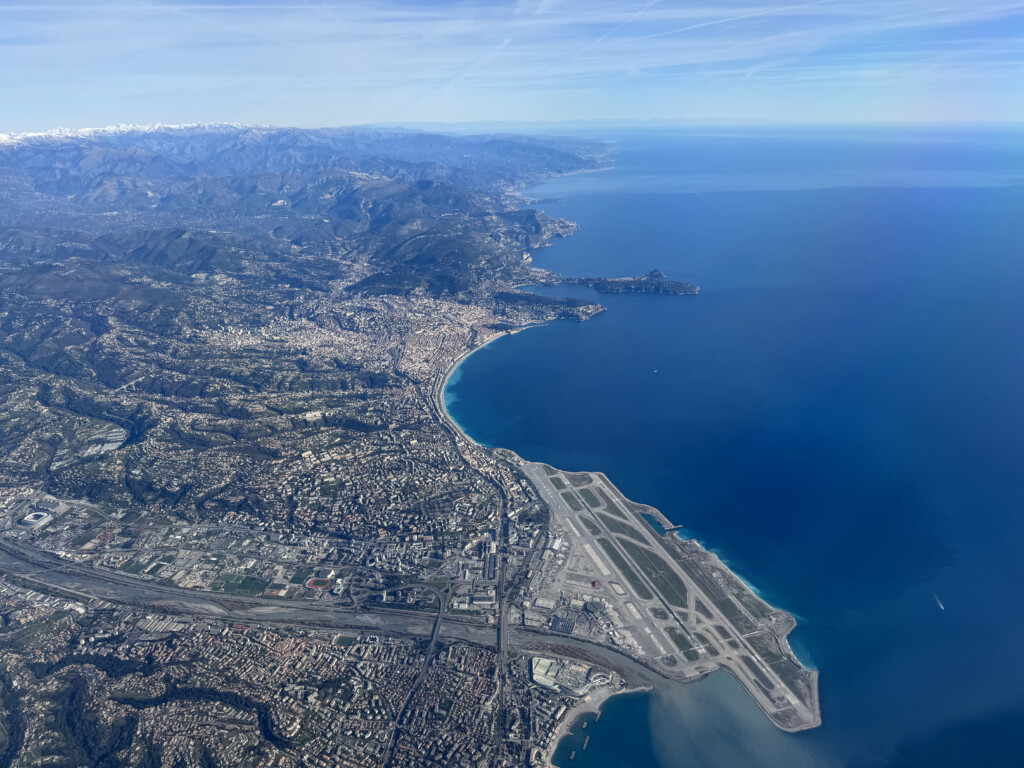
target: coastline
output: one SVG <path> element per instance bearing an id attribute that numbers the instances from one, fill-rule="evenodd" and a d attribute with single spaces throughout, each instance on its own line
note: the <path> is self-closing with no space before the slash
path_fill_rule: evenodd
<path id="1" fill-rule="evenodd" d="M 570 734 L 573 727 L 585 714 L 598 714 L 606 701 L 614 696 L 640 692 L 648 692 L 653 690 L 653 685 L 630 685 L 620 678 L 619 686 L 611 684 L 589 691 L 563 713 L 556 724 L 545 747 L 542 752 L 541 765 L 551 766 L 554 755 L 563 739 Z M 533 323 L 504 331 L 500 331 L 478 344 L 468 347 L 452 362 L 438 382 L 434 395 L 439 413 L 456 435 L 474 445 L 488 450 L 488 447 L 474 440 L 462 427 L 448 410 L 445 392 L 450 381 L 460 365 L 471 355 L 500 338 L 517 334 L 534 327 L 546 326 L 548 323 Z M 521 461 L 521 457 L 510 449 L 501 448 Z"/>
<path id="2" fill-rule="evenodd" d="M 810 674 L 812 688 L 809 718 L 795 724 L 782 721 L 772 709 L 769 701 L 764 700 L 751 688 L 750 681 L 745 681 L 742 669 L 730 663 L 724 663 L 715 670 L 705 670 L 698 677 L 685 680 L 664 674 L 644 663 L 665 685 L 686 684 L 705 677 L 715 671 L 726 671 L 739 681 L 750 698 L 775 726 L 784 731 L 795 732 L 819 726 L 822 722 L 818 694 L 818 670 L 810 665 L 804 665 L 788 643 L 787 637 L 797 625 L 796 618 L 761 598 L 751 586 L 737 576 L 715 553 L 694 540 L 688 543 L 694 545 L 712 559 L 715 564 L 730 575 L 766 606 L 775 617 L 773 631 L 783 652 Z M 600 712 L 601 706 L 612 696 L 633 692 L 654 690 L 658 685 L 658 680 L 651 680 L 649 685 L 637 685 L 638 681 L 622 680 L 621 687 L 606 686 L 586 694 L 564 713 L 557 723 L 543 752 L 543 764 L 550 765 L 558 746 L 584 714 Z M 546 323 L 536 323 L 497 332 L 480 342 L 468 347 L 455 359 L 436 383 L 435 396 L 439 415 L 448 424 L 457 440 L 464 439 L 471 445 L 490 451 L 501 451 L 516 463 L 523 465 L 529 463 L 510 449 L 483 445 L 470 437 L 449 411 L 445 393 L 452 376 L 470 355 L 501 337 L 509 336 Z M 675 526 L 657 507 L 632 501 L 602 472 L 595 472 L 622 503 L 651 518 L 665 529 Z M 687 541 L 677 534 L 674 538 Z M 631 661 L 639 661 L 627 655 Z"/>
<path id="3" fill-rule="evenodd" d="M 735 534 L 724 537 L 719 535 L 717 526 L 714 533 L 710 530 L 713 519 L 702 526 L 698 521 L 696 509 L 681 509 L 666 501 L 661 507 L 673 512 L 679 522 L 689 524 L 693 522 L 706 531 L 708 536 L 697 534 L 701 544 L 718 555 L 725 565 L 739 575 L 750 573 L 750 580 L 743 578 L 744 584 L 759 597 L 770 603 L 784 608 L 795 607 L 806 619 L 797 617 L 800 623 L 800 631 L 782 639 L 785 644 L 783 649 L 790 651 L 807 667 L 820 669 L 823 676 L 822 709 L 827 711 L 829 722 L 826 729 L 817 733 L 809 733 L 806 741 L 800 737 L 796 740 L 778 740 L 758 729 L 751 728 L 749 737 L 739 728 L 731 732 L 737 740 L 744 739 L 746 754 L 754 763 L 761 759 L 765 764 L 782 765 L 814 764 L 819 758 L 822 764 L 848 760 L 860 756 L 858 752 L 888 753 L 895 748 L 898 737 L 884 728 L 893 726 L 905 712 L 915 682 L 931 681 L 931 677 L 925 678 L 922 670 L 920 681 L 910 680 L 908 672 L 918 669 L 913 664 L 923 662 L 922 658 L 904 649 L 898 649 L 880 640 L 876 642 L 873 632 L 867 632 L 864 637 L 846 625 L 851 621 L 850 607 L 829 602 L 829 593 L 834 586 L 826 581 L 820 584 L 809 582 L 805 592 L 805 582 L 801 581 L 794 585 L 790 580 L 802 570 L 794 564 L 799 563 L 801 551 L 811 538 L 803 536 L 806 529 L 819 530 L 808 525 L 814 518 L 801 508 L 795 507 L 783 520 L 785 524 L 793 526 L 792 539 L 801 546 L 792 548 L 792 553 L 787 562 L 781 562 L 777 559 L 768 559 L 763 563 L 755 559 L 748 559 L 746 548 L 750 530 L 760 532 L 758 525 L 765 517 L 755 518 L 755 527 L 737 524 Z M 463 388 L 449 401 L 453 413 L 461 412 L 470 421 L 464 425 L 466 432 L 472 430 L 486 436 L 489 445 L 507 445 L 517 447 L 512 439 L 500 436 L 507 430 L 489 425 L 492 419 L 489 413 L 495 405 L 502 406 L 502 402 L 512 403 L 512 395 L 503 398 L 501 376 L 505 373 L 516 373 L 517 366 L 501 364 L 507 353 L 526 364 L 532 363 L 530 358 L 551 349 L 557 355 L 556 344 L 545 341 L 547 334 L 522 339 L 523 347 L 517 342 L 496 349 L 502 354 L 487 355 L 477 360 L 462 376 L 469 374 L 470 378 L 458 383 L 458 376 L 452 386 Z M 867 590 L 853 591 L 862 578 L 859 572 L 849 576 L 847 581 L 841 581 L 841 586 L 850 588 L 850 594 L 845 596 L 848 602 L 864 612 L 854 617 L 859 620 L 883 623 L 891 620 L 891 626 L 915 639 L 927 637 L 937 631 L 942 632 L 946 626 L 952 627 L 950 614 L 940 614 L 931 601 L 928 606 L 944 624 L 932 624 L 933 617 L 923 609 L 918 613 L 920 597 L 933 601 L 930 594 L 913 591 L 901 596 L 864 594 Z M 928 578 L 938 578 L 933 569 L 938 568 L 940 573 L 952 566 L 947 563 L 941 567 L 937 564 L 941 559 L 941 555 L 930 550 L 926 553 L 908 553 L 905 562 L 899 548 L 871 544 L 877 537 L 870 537 L 860 545 L 867 554 L 893 554 L 893 562 L 872 562 L 873 573 L 876 567 L 878 573 L 917 574 L 922 567 L 931 567 L 926 572 Z M 867 674 L 876 670 L 869 670 L 859 655 L 861 648 L 866 653 L 875 653 L 883 650 L 893 658 L 904 665 L 903 674 L 894 680 Z M 759 725 L 753 716 L 761 714 L 757 709 L 749 710 L 746 706 L 746 696 L 737 689 L 727 687 L 729 708 L 711 709 L 718 716 L 743 718 L 741 725 L 746 724 L 748 716 L 752 726 Z M 583 259 L 589 249 L 578 243 L 571 243 L 572 250 L 545 253 L 542 258 L 535 258 L 538 264 L 563 264 L 570 275 L 574 273 L 572 267 L 579 263 L 586 263 Z M 536 435 L 527 434 L 528 438 L 522 443 L 525 456 L 542 459 L 547 455 L 555 456 L 563 452 L 564 444 L 544 439 L 539 443 Z M 559 723 L 557 738 L 564 739 L 567 732 L 588 733 L 595 732 L 599 729 L 592 722 L 586 731 L 580 731 L 581 722 L 573 725 L 574 719 L 580 716 L 575 707 L 565 714 L 565 723 Z M 821 568 L 826 572 L 833 563 L 828 557 L 843 557 L 847 551 L 846 546 L 831 545 L 816 537 L 813 541 L 821 544 Z M 817 622 L 818 613 L 840 620 L 849 631 L 834 637 L 823 632 L 827 627 L 808 625 L 807 621 Z M 680 735 L 674 743 L 701 746 L 707 745 L 717 746 L 717 734 L 710 730 L 706 735 L 703 730 L 693 732 L 687 739 Z M 934 717 L 941 705 L 930 699 L 910 708 L 916 717 L 920 712 L 923 723 L 927 717 Z M 925 516 L 924 528 L 920 529 L 920 520 L 917 528 L 913 529 L 913 536 L 920 530 L 930 536 L 934 534 L 937 538 L 935 543 L 948 544 L 951 552 L 955 552 L 957 545 L 949 543 L 942 532 L 929 527 Z M 962 747 L 975 737 L 983 734 L 971 729 L 946 742 L 947 745 Z M 607 730 L 619 730 L 615 718 L 610 718 L 608 713 L 616 710 L 614 703 L 605 707 L 606 713 L 599 724 Z M 707 346 L 688 344 L 679 347 L 684 350 L 715 348 L 709 345 L 727 338 L 727 333 L 719 332 L 712 336 Z M 539 398 L 526 391 L 521 397 L 517 391 L 514 404 L 506 406 L 513 412 L 521 403 L 528 404 Z M 692 722 L 692 727 L 714 725 L 711 716 L 690 710 L 697 715 Z M 562 742 L 562 760 L 567 761 L 569 744 L 578 748 L 582 741 L 571 736 Z M 896 685 L 898 692 L 892 696 L 877 696 L 876 692 L 869 697 L 866 691 L 870 679 L 872 692 L 884 691 L 891 685 Z M 936 653 L 941 646 L 943 653 L 956 642 L 963 642 L 949 629 L 950 636 L 943 645 L 935 641 Z M 715 705 L 723 703 L 716 698 L 701 693 L 692 697 L 692 702 L 679 697 L 679 701 L 696 704 L 710 698 Z M 483 408 L 476 392 L 477 382 L 487 389 L 486 400 L 495 404 Z M 806 449 L 794 452 L 793 457 L 815 456 L 816 441 L 810 441 Z M 642 482 L 636 486 L 642 490 L 631 494 L 642 501 L 652 499 L 646 489 L 647 483 Z M 771 299 L 765 299 L 765 311 L 786 311 L 786 307 Z M 661 712 L 664 716 L 660 727 L 667 728 L 671 732 L 674 720 L 666 717 L 677 710 L 672 709 Z M 919 745 L 933 746 L 942 740 L 937 736 L 928 735 L 919 741 Z M 809 649 L 814 649 L 817 656 L 821 656 L 825 640 L 830 649 L 829 658 L 813 658 L 807 653 Z M 558 211 L 565 211 L 565 215 L 572 218 L 578 207 L 574 205 L 558 205 Z M 549 370 L 562 370 L 561 367 L 549 366 L 544 363 L 536 363 L 536 368 L 529 368 L 547 374 Z M 634 483 L 630 477 L 621 477 L 614 471 L 615 479 L 632 490 Z M 909 512 L 905 518 L 897 516 L 894 510 L 895 520 L 904 521 L 909 525 L 918 518 Z M 540 445 L 545 448 L 542 454 L 524 450 L 527 444 Z M 589 761 L 601 756 L 579 753 L 576 763 Z M 728 372 L 750 370 L 750 366 L 737 365 L 722 369 Z M 946 591 L 953 589 L 947 585 L 946 589 L 937 586 L 938 594 L 949 604 Z M 884 405 L 894 400 L 888 396 L 878 395 L 877 403 Z M 806 749 L 814 758 L 796 754 L 797 746 Z M 721 320 L 724 312 L 708 313 L 710 320 Z M 742 501 L 749 494 L 732 494 L 728 499 Z M 593 470 L 602 468 L 603 461 L 587 462 Z M 708 467 L 716 472 L 721 465 L 717 462 L 707 462 Z M 584 337 L 584 332 L 566 334 L 569 339 Z M 694 536 L 694 530 L 683 530 L 680 535 L 686 537 Z M 786 381 L 799 381 L 798 372 L 787 377 Z M 827 533 L 835 526 L 822 524 L 820 530 Z M 715 385 L 713 378 L 707 386 L 708 392 L 713 393 Z M 709 763 L 728 765 L 727 761 L 719 759 L 714 761 L 709 759 Z M 809 426 L 806 433 L 816 437 L 821 436 Z M 577 468 L 577 462 L 565 461 L 566 467 Z M 465 355 L 460 355 L 460 365 L 473 350 L 467 350 Z M 611 399 L 610 407 L 615 407 L 614 399 L 606 398 L 598 402 L 605 403 Z M 822 411 L 823 418 L 833 413 L 830 408 Z M 863 734 L 872 728 L 871 739 L 865 739 Z M 866 524 L 871 518 L 858 518 L 861 524 Z M 696 388 L 696 395 L 705 394 L 703 388 Z M 503 413 L 492 417 L 496 425 Z M 730 311 L 737 308 L 730 302 L 726 307 Z M 582 701 L 578 706 L 581 712 L 587 705 Z M 559 427 L 570 422 L 566 419 L 559 421 Z M 724 282 L 724 288 L 732 287 L 733 282 Z M 569 254 L 567 261 L 561 261 L 562 254 Z M 759 268 L 754 275 L 760 276 L 764 270 Z M 784 547 L 779 549 L 780 554 L 790 551 Z M 675 695 L 676 687 L 669 682 L 669 686 Z M 666 316 L 674 318 L 678 314 L 674 311 Z M 453 350 L 452 358 L 463 350 Z M 774 543 L 774 539 L 766 536 L 765 541 Z M 498 370 L 497 379 L 489 373 Z M 585 333 L 589 334 L 598 329 L 587 329 Z M 865 349 L 874 349 L 865 341 Z M 981 696 L 981 684 L 975 691 Z M 851 450 L 860 447 L 859 443 L 851 446 Z M 615 201 L 620 198 L 608 196 L 609 200 Z M 818 303 L 810 303 L 810 307 L 819 307 Z M 774 526 L 770 531 L 773 535 L 778 526 Z M 662 482 L 652 474 L 650 479 Z M 567 767 L 575 764 L 570 762 L 563 762 Z M 970 487 L 965 479 L 965 491 Z M 732 754 L 723 749 L 720 754 Z M 529 381 L 522 387 L 533 386 Z M 745 523 L 747 517 L 737 518 Z M 558 745 L 557 740 L 552 743 L 552 748 Z M 764 752 L 753 752 L 763 747 Z M 762 586 L 764 593 L 755 588 Z M 794 237 L 794 242 L 804 242 Z M 867 326 L 873 333 L 874 326 Z M 606 471 L 611 471 L 611 467 L 605 466 Z M 562 336 L 561 332 L 550 336 Z M 595 744 L 591 741 L 591 753 Z M 890 348 L 887 341 L 884 349 Z M 668 761 L 671 765 L 673 761 L 670 756 Z M 846 443 L 835 443 L 845 447 Z M 557 262 L 551 257 L 559 257 Z M 705 232 L 700 229 L 702 238 Z M 867 463 L 869 468 L 875 464 Z M 865 686 L 863 692 L 859 685 Z M 817 238 L 817 232 L 811 234 Z M 596 245 L 602 245 L 599 239 Z M 708 400 L 714 406 L 714 400 Z M 877 698 L 872 704 L 871 698 Z M 857 323 L 858 329 L 863 324 Z M 760 386 L 760 381 L 753 379 Z M 716 427 L 711 421 L 711 428 Z M 657 690 L 662 690 L 659 683 Z M 680 762 L 686 757 L 679 757 Z M 845 309 L 845 305 L 837 304 Z M 717 411 L 711 411 L 717 416 Z M 915 560 L 915 554 L 920 556 Z"/>
<path id="4" fill-rule="evenodd" d="M 462 438 L 475 445 L 487 449 L 488 447 L 470 437 L 448 410 L 445 393 L 452 377 L 463 362 L 471 355 L 501 338 L 514 335 L 533 328 L 546 326 L 549 322 L 532 323 L 502 331 L 494 331 L 494 335 L 479 343 L 468 347 L 451 362 L 438 382 L 435 397 L 441 417 Z"/>
<path id="5" fill-rule="evenodd" d="M 686 676 L 674 675 L 654 666 L 649 660 L 622 653 L 624 658 L 646 667 L 656 677 L 640 680 L 619 678 L 618 686 L 610 685 L 587 693 L 568 709 L 556 723 L 543 753 L 543 763 L 549 766 L 558 747 L 581 717 L 589 713 L 599 713 L 603 704 L 615 694 L 657 690 L 663 684 L 670 687 L 699 680 L 716 671 L 727 671 L 738 681 L 762 713 L 780 730 L 791 733 L 819 726 L 822 722 L 818 692 L 818 669 L 804 663 L 793 651 L 787 637 L 797 625 L 795 617 L 766 601 L 754 587 L 735 574 L 716 552 L 694 540 L 688 541 L 678 533 L 670 538 L 681 542 L 680 552 L 686 547 L 697 550 L 701 558 L 714 569 L 719 569 L 765 608 L 772 624 L 761 623 L 758 628 L 773 635 L 783 655 L 810 677 L 809 699 L 800 715 L 791 718 L 792 706 L 785 702 L 788 713 L 783 713 L 779 697 L 763 687 L 758 691 L 757 681 L 740 661 L 744 661 L 752 669 L 750 658 L 742 656 L 743 651 L 751 653 L 759 665 L 768 663 L 740 637 L 743 649 L 731 657 L 726 647 L 724 656 L 715 667 L 698 668 Z M 452 361 L 442 375 L 434 380 L 437 414 L 448 425 L 457 444 L 463 439 L 474 448 L 504 456 L 509 463 L 519 465 L 520 470 L 530 463 L 511 449 L 480 443 L 470 436 L 449 410 L 446 392 L 460 366 L 474 353 L 502 337 L 517 334 L 532 327 L 550 324 L 550 319 L 544 322 L 530 323 L 500 330 L 483 327 L 475 328 L 465 347 Z M 670 530 L 677 526 L 660 510 L 647 504 L 632 501 L 601 471 L 593 472 L 626 507 L 654 521 L 655 525 Z M 518 189 L 515 193 L 526 204 L 533 202 Z M 775 681 L 785 690 L 792 687 L 779 678 Z M 527 474 L 528 479 L 537 488 L 537 480 Z M 771 675 L 773 670 L 765 666 L 764 671 Z M 714 578 L 718 579 L 718 570 L 713 570 Z M 584 173 L 607 169 L 590 169 Z M 733 640 L 733 649 L 740 649 Z M 783 699 L 790 698 L 788 690 Z"/>
<path id="6" fill-rule="evenodd" d="M 567 709 L 559 720 L 542 754 L 543 765 L 552 765 L 554 755 L 563 739 L 572 733 L 572 729 L 581 718 L 589 713 L 599 715 L 605 702 L 614 696 L 650 691 L 654 689 L 649 686 L 622 686 L 606 685 L 589 692 L 583 696 L 572 706 Z"/>

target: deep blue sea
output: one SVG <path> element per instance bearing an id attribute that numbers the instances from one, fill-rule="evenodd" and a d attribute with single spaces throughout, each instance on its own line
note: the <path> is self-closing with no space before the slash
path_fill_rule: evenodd
<path id="1" fill-rule="evenodd" d="M 799 617 L 792 643 L 804 661 L 819 668 L 824 726 L 795 736 L 774 729 L 734 679 L 720 672 L 674 696 L 639 694 L 609 700 L 584 752 L 581 737 L 564 741 L 554 761 L 564 768 L 620 767 L 1024 766 L 1024 131 L 881 129 L 812 131 L 747 129 L 732 131 L 643 132 L 608 136 L 615 149 L 613 170 L 552 180 L 528 192 L 545 212 L 578 221 L 579 233 L 534 254 L 535 264 L 573 275 L 629 276 L 657 268 L 702 287 L 699 296 L 603 296 L 586 289 L 555 289 L 555 294 L 594 297 L 609 309 L 587 323 L 558 322 L 500 339 L 466 359 L 446 392 L 451 413 L 474 439 L 570 470 L 603 470 L 629 497 L 659 507 L 774 603 Z"/>

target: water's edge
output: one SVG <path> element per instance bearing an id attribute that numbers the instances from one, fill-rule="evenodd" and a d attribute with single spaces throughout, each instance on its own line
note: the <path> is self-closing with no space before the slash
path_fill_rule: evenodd
<path id="1" fill-rule="evenodd" d="M 493 336 L 467 347 L 450 365 L 438 382 L 434 394 L 438 412 L 450 428 L 469 442 L 489 451 L 500 450 L 521 464 L 528 461 L 512 450 L 476 442 L 448 410 L 448 384 L 457 382 L 459 368 L 473 354 L 501 338 L 518 334 L 531 328 L 542 327 L 548 323 L 533 323 L 504 331 L 496 331 Z M 768 605 L 772 612 L 784 616 L 789 626 L 777 637 L 783 651 L 811 673 L 814 684 L 813 707 L 816 715 L 813 721 L 796 729 L 787 728 L 778 723 L 759 698 L 743 684 L 744 689 L 769 720 L 782 731 L 804 730 L 821 726 L 820 701 L 818 697 L 818 670 L 801 659 L 791 648 L 787 638 L 797 624 L 795 617 L 768 602 L 744 579 L 740 577 L 709 548 L 694 539 L 694 544 L 717 559 L 723 569 L 735 578 L 747 589 Z M 571 735 L 574 725 L 591 713 L 599 716 L 604 703 L 613 696 L 624 696 L 659 688 L 655 686 L 628 685 L 620 690 L 611 690 L 607 686 L 589 692 L 564 713 L 556 726 L 555 734 L 544 755 L 545 762 L 549 764 L 562 741 Z M 659 509 L 643 504 L 645 516 L 651 516 L 657 524 L 667 529 L 675 525 Z M 729 672 L 737 682 L 744 684 L 734 671 L 723 664 L 714 672 Z M 645 664 L 668 684 L 678 684 L 679 680 L 666 678 L 660 672 Z M 604 473 L 597 472 L 611 487 L 615 487 Z M 706 675 L 682 682 L 693 683 L 702 680 Z M 623 499 L 628 498 L 619 491 Z"/>

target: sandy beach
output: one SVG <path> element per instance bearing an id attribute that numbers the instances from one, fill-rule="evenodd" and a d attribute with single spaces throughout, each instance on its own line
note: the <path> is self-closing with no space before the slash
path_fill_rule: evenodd
<path id="1" fill-rule="evenodd" d="M 558 745 L 582 716 L 589 713 L 598 714 L 602 706 L 611 696 L 635 692 L 653 690 L 649 687 L 631 687 L 625 684 L 620 678 L 617 682 L 597 688 L 589 692 L 579 699 L 572 707 L 568 708 L 559 721 L 543 753 L 542 765 L 550 765 Z"/>

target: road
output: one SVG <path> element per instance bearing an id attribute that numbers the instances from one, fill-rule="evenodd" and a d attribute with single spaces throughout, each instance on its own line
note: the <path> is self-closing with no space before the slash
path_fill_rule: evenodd
<path id="1" fill-rule="evenodd" d="M 310 602 L 218 594 L 165 586 L 158 583 L 82 566 L 43 552 L 0 538 L 0 570 L 73 595 L 83 600 L 100 599 L 114 604 L 177 615 L 269 624 L 297 625 L 416 637 L 421 638 L 443 635 L 485 646 L 494 646 L 492 628 L 483 625 L 450 619 L 442 626 L 438 617 L 409 611 L 380 609 L 360 610 Z M 435 590 L 427 585 L 421 585 L 425 589 Z"/>
<path id="2" fill-rule="evenodd" d="M 431 585 L 423 584 L 416 584 L 408 588 L 420 588 L 432 592 L 438 600 L 438 611 L 429 643 L 424 655 L 424 663 L 396 714 L 392 730 L 385 753 L 385 758 L 382 764 L 385 768 L 389 768 L 392 762 L 402 720 L 416 692 L 427 675 L 433 657 L 433 653 L 447 607 L 447 598 L 445 594 Z"/>
<path id="3" fill-rule="evenodd" d="M 677 647 L 667 632 L 666 618 L 685 635 L 694 658 L 688 662 L 681 661 L 678 673 L 665 669 L 665 677 L 698 676 L 719 667 L 730 670 L 775 725 L 790 732 L 820 725 L 815 673 L 809 673 L 813 683 L 810 702 L 800 698 L 755 645 L 770 634 L 783 636 L 793 624 L 759 622 L 741 612 L 741 604 L 732 600 L 717 579 L 695 560 L 685 558 L 686 568 L 678 558 L 684 546 L 704 559 L 712 557 L 694 542 L 678 545 L 673 538 L 660 537 L 635 510 L 631 502 L 601 473 L 590 473 L 584 492 L 575 487 L 567 473 L 550 474 L 542 464 L 523 462 L 521 468 L 552 512 L 553 519 L 592 560 L 596 556 L 604 566 L 620 576 L 622 590 L 629 589 L 627 573 L 603 553 L 598 541 L 606 542 L 631 571 L 634 578 L 654 596 L 654 600 L 640 598 L 635 588 L 621 596 L 605 592 L 603 597 L 619 607 L 618 613 L 652 665 Z M 685 606 L 672 604 L 624 543 L 634 542 L 634 551 L 645 551 L 635 543 L 641 543 L 661 560 L 659 571 L 669 570 L 686 589 Z M 596 505 L 587 501 L 586 494 L 593 500 L 610 499 L 623 514 L 611 514 L 604 500 Z M 650 612 L 652 601 L 665 613 L 656 622 Z M 778 655 L 786 652 L 784 645 L 775 654 L 775 664 L 789 664 L 790 660 Z M 732 631 L 727 642 L 718 627 L 729 627 Z M 726 615 L 719 606 L 730 605 L 735 615 Z M 716 559 L 715 566 L 720 574 L 728 569 Z M 636 621 L 629 620 L 628 608 L 642 606 L 632 612 Z M 707 647 L 713 647 L 716 654 L 708 656 Z M 707 646 L 694 632 L 710 642 Z M 739 587 L 741 582 L 729 573 Z"/>
<path id="4" fill-rule="evenodd" d="M 384 609 L 360 610 L 320 602 L 290 601 L 187 590 L 75 563 L 0 536 L 0 569 L 87 599 L 96 598 L 122 605 L 170 614 L 292 626 L 298 625 L 429 638 L 427 657 L 396 717 L 385 765 L 391 761 L 397 740 L 397 730 L 411 700 L 425 678 L 435 644 L 440 636 L 497 649 L 497 707 L 493 737 L 492 765 L 501 761 L 510 705 L 517 695 L 509 684 L 509 648 L 566 656 L 612 669 L 633 685 L 658 686 L 686 684 L 669 671 L 655 668 L 657 656 L 642 662 L 608 646 L 508 625 L 508 556 L 504 526 L 510 503 L 502 482 L 479 468 L 464 453 L 470 444 L 448 417 L 442 402 L 445 376 L 440 375 L 431 380 L 428 393 L 416 385 L 428 408 L 464 461 L 495 489 L 498 506 L 496 515 L 498 566 L 496 597 L 496 628 L 446 616 L 447 597 L 431 585 L 418 585 L 433 592 L 440 602 L 436 617 L 413 612 Z M 758 689 L 748 669 L 735 658 L 721 658 L 719 662 L 736 676 L 777 726 L 786 730 L 799 730 L 821 722 L 818 712 L 800 711 L 794 728 L 779 720 L 776 705 Z M 689 628 L 600 518 L 574 489 L 573 495 L 605 537 L 658 598 L 667 613 L 692 640 Z M 539 465 L 511 466 L 500 456 L 491 456 L 513 472 L 525 471 L 554 515 L 557 509 L 570 518 L 576 517 L 547 481 Z M 630 504 L 612 484 L 599 475 L 602 484 L 627 511 Z M 670 560 L 672 566 L 695 595 L 701 588 Z M 754 659 L 761 661 L 740 632 L 737 639 Z M 656 551 L 660 545 L 641 522 L 639 526 Z M 730 623 L 711 605 L 716 622 Z M 813 709 L 817 710 L 816 689 Z"/>
<path id="5" fill-rule="evenodd" d="M 469 467 L 474 470 L 493 487 L 499 500 L 497 519 L 498 582 L 495 596 L 497 609 L 496 626 L 498 705 L 492 737 L 493 749 L 492 765 L 501 762 L 503 743 L 502 734 L 506 731 L 508 663 L 506 574 L 507 551 L 504 536 L 504 525 L 508 508 L 508 496 L 502 484 L 492 477 L 476 468 L 464 454 L 460 431 L 448 415 L 443 403 L 444 389 L 450 370 L 434 379 L 429 396 L 425 396 L 417 384 L 417 390 L 424 399 L 433 416 L 448 436 L 453 446 Z M 474 329 L 473 338 L 477 335 Z"/>

